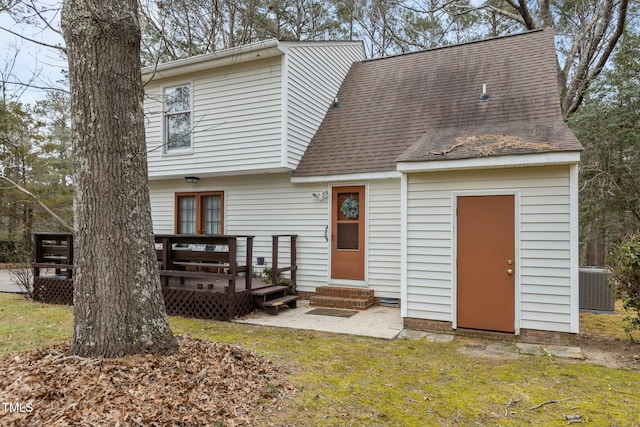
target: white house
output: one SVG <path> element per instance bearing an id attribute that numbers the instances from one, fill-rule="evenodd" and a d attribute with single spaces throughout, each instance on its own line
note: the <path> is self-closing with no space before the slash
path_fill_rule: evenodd
<path id="1" fill-rule="evenodd" d="M 577 166 L 582 148 L 561 118 L 556 72 L 556 58 L 551 29 L 374 60 L 365 60 L 362 45 L 356 42 L 281 42 L 272 40 L 179 61 L 144 70 L 146 76 L 150 191 L 156 233 L 255 234 L 254 256 L 270 259 L 272 234 L 298 234 L 297 289 L 309 293 L 326 284 L 373 290 L 377 298 L 399 299 L 406 327 L 431 330 L 470 329 L 520 335 L 522 339 L 562 340 L 578 332 L 578 289 Z M 185 177 L 199 177 L 198 183 L 186 182 Z"/>

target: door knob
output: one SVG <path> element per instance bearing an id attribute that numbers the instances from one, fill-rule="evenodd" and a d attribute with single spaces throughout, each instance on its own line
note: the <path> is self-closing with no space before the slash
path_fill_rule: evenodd
<path id="1" fill-rule="evenodd" d="M 507 269 L 507 273 L 508 275 L 512 275 L 513 274 L 513 270 L 511 269 Z"/>
<path id="2" fill-rule="evenodd" d="M 513 262 L 510 258 L 507 262 L 508 265 L 512 265 Z"/>

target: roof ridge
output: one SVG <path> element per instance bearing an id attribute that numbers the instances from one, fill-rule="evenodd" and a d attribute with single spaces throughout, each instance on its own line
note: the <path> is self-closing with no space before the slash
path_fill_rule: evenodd
<path id="1" fill-rule="evenodd" d="M 543 28 L 535 29 L 518 33 L 508 34 L 500 36 L 486 38 L 460 43 L 435 47 L 431 48 L 408 52 L 404 52 L 387 56 L 362 60 L 361 63 L 378 61 L 422 53 L 465 46 L 478 43 L 482 43 L 515 37 L 533 34 L 534 33 L 543 32 L 546 30 L 552 30 L 551 26 Z"/>

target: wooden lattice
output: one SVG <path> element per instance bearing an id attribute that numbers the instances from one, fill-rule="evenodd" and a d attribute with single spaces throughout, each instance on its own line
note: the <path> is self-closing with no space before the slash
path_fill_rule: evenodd
<path id="1" fill-rule="evenodd" d="M 65 278 L 35 277 L 34 282 L 33 297 L 35 301 L 46 303 L 72 305 L 73 303 L 73 280 L 68 280 Z"/>
<path id="2" fill-rule="evenodd" d="M 207 291 L 166 287 L 163 292 L 167 314 L 188 317 L 207 319 L 228 320 L 250 314 L 254 309 L 253 302 L 248 292 L 243 292 L 231 294 Z"/>
<path id="3" fill-rule="evenodd" d="M 167 314 L 188 317 L 205 319 L 228 320 L 244 316 L 253 312 L 255 308 L 251 296 L 248 292 L 241 292 L 230 294 L 208 290 L 199 290 L 169 287 L 164 287 L 163 292 Z M 45 303 L 73 305 L 73 281 L 62 278 L 36 277 L 34 281 L 34 300 Z"/>
<path id="4" fill-rule="evenodd" d="M 237 318 L 245 316 L 254 312 L 256 309 L 253 299 L 249 291 L 245 291 L 230 295 L 230 302 L 229 306 L 232 307 L 232 318 Z"/>

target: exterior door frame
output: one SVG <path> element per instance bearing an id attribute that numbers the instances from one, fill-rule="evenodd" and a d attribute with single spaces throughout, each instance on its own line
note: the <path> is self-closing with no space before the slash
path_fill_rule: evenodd
<path id="1" fill-rule="evenodd" d="M 328 190 L 328 205 L 327 209 L 328 219 L 328 234 L 327 249 L 328 253 L 327 274 L 327 281 L 329 285 L 357 287 L 368 287 L 368 270 L 369 252 L 368 248 L 369 236 L 369 185 L 365 182 L 341 182 L 334 184 L 330 184 Z M 364 194 L 365 212 L 363 220 L 364 236 L 364 280 L 336 279 L 332 278 L 332 240 L 331 236 L 333 220 L 333 189 L 343 187 L 352 187 L 355 186 L 364 186 Z"/>
<path id="2" fill-rule="evenodd" d="M 451 315 L 452 328 L 457 330 L 457 312 L 458 308 L 457 297 L 457 217 L 457 201 L 458 197 L 471 196 L 514 196 L 514 235 L 515 239 L 514 246 L 515 260 L 514 283 L 514 335 L 520 335 L 521 313 L 521 261 L 520 244 L 521 234 L 520 213 L 521 211 L 520 190 L 479 190 L 477 191 L 457 191 L 451 193 L 451 204 L 452 208 L 451 212 L 452 236 L 451 247 L 452 245 L 452 287 L 451 298 L 452 302 Z"/>

